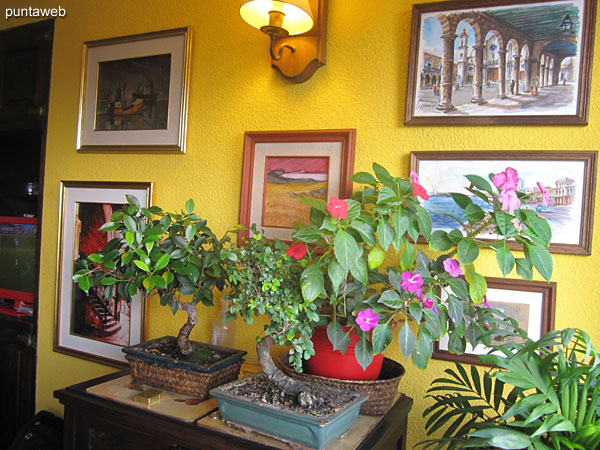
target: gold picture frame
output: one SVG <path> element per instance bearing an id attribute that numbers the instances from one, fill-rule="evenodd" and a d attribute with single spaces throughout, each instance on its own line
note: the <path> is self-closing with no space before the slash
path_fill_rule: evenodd
<path id="1" fill-rule="evenodd" d="M 77 144 L 78 151 L 93 152 L 176 152 L 185 153 L 190 56 L 190 27 L 86 42 L 83 46 L 82 69 Z"/>
<path id="2" fill-rule="evenodd" d="M 126 367 L 126 360 L 121 348 L 142 342 L 146 337 L 146 305 L 141 295 L 137 294 L 129 304 L 117 298 L 106 301 L 101 294 L 92 289 L 85 294 L 72 279 L 75 270 L 75 261 L 100 249 L 110 240 L 117 237 L 116 231 L 101 232 L 97 229 L 108 220 L 113 211 L 128 203 L 125 194 L 134 195 L 143 207 L 150 207 L 153 185 L 149 182 L 100 182 L 62 181 L 60 186 L 59 231 L 57 281 L 54 351 L 118 367 Z"/>

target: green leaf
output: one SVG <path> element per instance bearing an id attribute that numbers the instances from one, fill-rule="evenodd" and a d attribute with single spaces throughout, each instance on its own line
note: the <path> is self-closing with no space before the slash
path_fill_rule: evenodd
<path id="1" fill-rule="evenodd" d="M 169 263 L 170 259 L 170 255 L 168 254 L 163 254 L 157 261 L 155 267 L 155 271 L 161 270 L 162 269 Z"/>
<path id="2" fill-rule="evenodd" d="M 392 341 L 393 337 L 391 330 L 387 324 L 383 323 L 378 325 L 372 332 L 373 348 L 373 352 L 376 354 L 383 353 Z"/>
<path id="3" fill-rule="evenodd" d="M 469 285 L 469 294 L 472 299 L 475 303 L 482 302 L 483 298 L 487 291 L 487 284 L 485 278 L 481 275 L 476 272 L 475 271 L 472 265 L 465 265 L 465 277 Z"/>
<path id="4" fill-rule="evenodd" d="M 459 278 L 451 278 L 447 280 L 449 286 L 454 294 L 460 299 L 467 301 L 469 300 L 468 287 L 467 283 L 463 279 Z"/>
<path id="5" fill-rule="evenodd" d="M 88 256 L 88 258 L 89 260 L 96 263 L 102 263 L 104 259 L 104 256 L 100 254 L 96 253 L 93 253 Z"/>
<path id="6" fill-rule="evenodd" d="M 314 225 L 309 225 L 302 228 L 293 234 L 292 238 L 308 243 L 314 243 L 318 241 L 321 237 L 321 233 L 318 228 Z"/>
<path id="7" fill-rule="evenodd" d="M 409 311 L 410 315 L 414 318 L 418 325 L 420 323 L 423 315 L 423 309 L 422 304 L 414 302 L 410 302 L 408 306 Z"/>
<path id="8" fill-rule="evenodd" d="M 465 239 L 460 241 L 457 247 L 457 253 L 459 261 L 463 265 L 469 264 L 476 260 L 479 254 L 479 248 L 471 239 Z"/>
<path id="9" fill-rule="evenodd" d="M 467 175 L 465 176 L 475 188 L 490 193 L 488 194 L 492 194 L 492 187 L 489 182 L 479 175 L 471 174 L 472 175 Z"/>
<path id="10" fill-rule="evenodd" d="M 151 278 L 153 277 L 147 277 L 145 278 L 144 278 L 142 283 L 147 292 L 151 291 L 155 286 L 155 281 Z"/>
<path id="11" fill-rule="evenodd" d="M 125 240 L 129 247 L 132 247 L 135 239 L 135 235 L 133 232 L 129 231 L 128 230 L 125 234 Z"/>
<path id="12" fill-rule="evenodd" d="M 335 292 L 338 293 L 340 288 L 345 280 L 346 274 L 347 276 L 348 271 L 343 269 L 339 263 L 334 259 L 329 262 L 327 268 L 327 272 L 329 277 L 331 281 L 332 287 Z"/>
<path id="13" fill-rule="evenodd" d="M 429 247 L 433 250 L 444 252 L 448 250 L 453 247 L 453 243 L 448 237 L 448 233 L 442 230 L 437 230 L 432 233 L 429 242 Z"/>
<path id="14" fill-rule="evenodd" d="M 305 268 L 301 276 L 301 288 L 304 299 L 309 302 L 314 300 L 323 292 L 324 286 L 324 282 L 323 275 L 318 264 L 313 264 Z"/>
<path id="15" fill-rule="evenodd" d="M 495 216 L 496 222 L 500 231 L 500 233 L 506 237 L 510 237 L 516 233 L 516 230 L 512 222 L 513 216 L 509 215 L 502 211 L 496 211 Z"/>
<path id="16" fill-rule="evenodd" d="M 104 224 L 100 227 L 99 228 L 100 231 L 110 231 L 117 230 L 120 226 L 120 224 L 111 221 Z"/>
<path id="17" fill-rule="evenodd" d="M 351 221 L 353 221 L 359 217 L 361 212 L 361 204 L 358 202 L 354 200 L 350 199 L 346 199 L 346 204 L 347 202 L 349 206 L 348 211 L 348 216 L 346 220 Z"/>
<path id="18" fill-rule="evenodd" d="M 362 257 L 357 257 L 354 261 L 354 263 L 350 269 L 351 273 L 355 279 L 357 281 L 365 285 L 368 283 L 368 271 L 366 263 Z"/>
<path id="19" fill-rule="evenodd" d="M 347 348 L 351 342 L 349 334 L 345 333 L 341 325 L 337 321 L 333 321 L 328 324 L 327 329 L 327 335 L 332 345 L 334 350 L 338 350 L 344 355 Z"/>
<path id="20" fill-rule="evenodd" d="M 401 249 L 404 240 L 404 236 L 408 229 L 410 223 L 408 217 L 401 208 L 392 215 L 394 232 L 393 245 L 397 252 Z"/>
<path id="21" fill-rule="evenodd" d="M 162 234 L 164 231 L 163 227 L 160 225 L 156 225 L 144 231 L 144 235 L 149 236 L 156 236 Z"/>
<path id="22" fill-rule="evenodd" d="M 546 247 L 550 246 L 550 242 L 552 237 L 552 232 L 548 221 L 544 219 L 539 217 L 535 211 L 527 210 L 522 210 L 522 212 L 526 217 L 525 223 L 529 228 L 532 231 L 544 242 Z"/>
<path id="23" fill-rule="evenodd" d="M 398 204 L 402 201 L 391 187 L 387 186 L 383 186 L 380 191 L 377 200 L 377 204 L 383 204 L 387 203 L 392 204 Z"/>
<path id="24" fill-rule="evenodd" d="M 464 306 L 462 302 L 457 299 L 452 295 L 448 295 L 448 314 L 451 319 L 455 325 L 458 325 L 463 318 L 464 310 Z"/>
<path id="25" fill-rule="evenodd" d="M 530 260 L 526 258 L 516 258 L 516 266 L 517 274 L 522 278 L 530 281 L 533 277 L 533 268 Z"/>
<path id="26" fill-rule="evenodd" d="M 576 431 L 574 426 L 572 422 L 568 420 L 559 414 L 554 414 L 545 418 L 543 424 L 530 436 L 533 438 L 544 434 L 550 432 L 570 432 L 574 433 Z"/>
<path id="27" fill-rule="evenodd" d="M 140 204 L 138 199 L 134 196 L 129 194 L 126 194 L 126 199 L 129 204 L 134 206 L 139 209 L 140 208 Z"/>
<path id="28" fill-rule="evenodd" d="M 372 186 L 376 188 L 378 184 L 376 179 L 370 173 L 366 172 L 358 172 L 353 175 L 350 178 L 352 181 L 361 184 L 367 184 Z"/>
<path id="29" fill-rule="evenodd" d="M 381 221 L 378 225 L 377 230 L 378 239 L 384 251 L 387 251 L 391 243 L 394 236 L 394 231 L 392 227 L 385 221 Z"/>
<path id="30" fill-rule="evenodd" d="M 476 204 L 472 203 L 466 207 L 463 213 L 462 217 L 467 220 L 470 224 L 474 224 L 484 219 L 485 213 L 481 207 Z"/>
<path id="31" fill-rule="evenodd" d="M 368 224 L 363 222 L 355 222 L 350 223 L 350 227 L 358 232 L 364 242 L 373 247 L 377 245 L 376 237 L 372 227 Z"/>
<path id="32" fill-rule="evenodd" d="M 84 291 L 88 292 L 91 286 L 91 277 L 87 276 L 82 276 L 78 281 L 77 283 L 79 288 Z"/>
<path id="33" fill-rule="evenodd" d="M 194 237 L 196 233 L 197 229 L 195 225 L 193 224 L 191 224 L 186 227 L 185 234 L 186 239 L 189 243 L 190 240 L 191 242 Z"/>
<path id="34" fill-rule="evenodd" d="M 193 199 L 190 199 L 186 201 L 185 206 L 186 211 L 188 215 L 193 213 L 195 206 Z"/>
<path id="35" fill-rule="evenodd" d="M 420 232 L 428 241 L 432 231 L 432 220 L 429 214 L 426 209 L 420 206 L 416 206 L 417 213 L 418 213 L 417 217 L 417 221 L 419 228 Z"/>
<path id="36" fill-rule="evenodd" d="M 137 225 L 135 221 L 132 217 L 128 215 L 124 215 L 123 220 L 124 223 L 127 229 L 132 232 L 136 232 L 137 230 Z"/>
<path id="37" fill-rule="evenodd" d="M 327 208 L 326 207 L 327 203 L 324 200 L 312 197 L 301 197 L 297 199 L 302 203 L 312 208 L 314 208 L 322 212 L 322 213 L 326 213 L 327 212 Z"/>
<path id="38" fill-rule="evenodd" d="M 381 295 L 377 303 L 381 303 L 391 308 L 395 309 L 399 309 L 404 305 L 404 301 L 396 291 L 390 290 L 385 290 Z"/>
<path id="39" fill-rule="evenodd" d="M 495 426 L 495 428 L 486 428 L 474 431 L 469 435 L 472 437 L 480 437 L 488 439 L 487 443 L 489 446 L 496 447 L 503 449 L 524 449 L 529 447 L 530 443 L 530 439 L 527 434 L 514 430 L 503 427 L 499 427 Z"/>
<path id="40" fill-rule="evenodd" d="M 526 244 L 526 248 L 528 249 L 529 253 L 529 257 L 533 265 L 544 279 L 549 282 L 551 278 L 553 270 L 553 262 L 552 257 L 548 250 L 535 245 Z"/>
<path id="41" fill-rule="evenodd" d="M 411 356 L 413 352 L 416 347 L 416 340 L 413 332 L 409 325 L 406 319 L 401 329 L 398 336 L 398 340 L 400 348 L 406 360 Z"/>
<path id="42" fill-rule="evenodd" d="M 373 360 L 373 348 L 371 343 L 368 339 L 368 334 L 366 339 L 364 335 L 360 340 L 355 347 L 355 356 L 357 361 L 365 371 Z"/>
<path id="43" fill-rule="evenodd" d="M 503 245 L 496 250 L 496 258 L 499 266 L 504 276 L 507 276 L 513 269 L 515 265 L 515 259 L 504 241 Z"/>
<path id="44" fill-rule="evenodd" d="M 352 235 L 340 229 L 337 233 L 334 242 L 334 251 L 336 258 L 344 270 L 350 270 L 354 264 L 355 259 L 359 256 L 357 243 Z"/>
<path id="45" fill-rule="evenodd" d="M 470 197 L 464 194 L 460 193 L 453 193 L 455 192 L 451 193 L 450 194 L 454 201 L 461 209 L 465 209 L 468 206 L 473 203 Z"/>
<path id="46" fill-rule="evenodd" d="M 373 270 L 379 267 L 383 263 L 385 256 L 385 252 L 381 249 L 376 246 L 371 249 L 368 255 L 367 262 L 368 260 L 368 265 L 369 269 Z"/>
<path id="47" fill-rule="evenodd" d="M 135 265 L 144 271 L 149 273 L 150 271 L 150 269 L 147 264 L 140 260 L 135 260 L 133 261 Z"/>
<path id="48" fill-rule="evenodd" d="M 425 317 L 424 326 L 428 333 L 432 338 L 436 340 L 440 338 L 441 334 L 441 327 L 439 318 L 433 310 L 426 307 L 423 311 Z"/>
<path id="49" fill-rule="evenodd" d="M 100 280 L 100 284 L 106 286 L 108 286 L 116 284 L 119 280 L 115 278 L 111 277 L 106 277 L 106 276 Z"/>
<path id="50" fill-rule="evenodd" d="M 376 163 L 373 163 L 372 167 L 374 172 L 377 177 L 384 185 L 393 186 L 394 184 L 393 178 L 391 176 L 387 170 L 382 166 Z"/>
<path id="51" fill-rule="evenodd" d="M 414 263 L 416 255 L 416 247 L 411 243 L 407 240 L 405 240 L 405 247 L 400 259 L 400 264 L 403 270 L 410 270 Z"/>

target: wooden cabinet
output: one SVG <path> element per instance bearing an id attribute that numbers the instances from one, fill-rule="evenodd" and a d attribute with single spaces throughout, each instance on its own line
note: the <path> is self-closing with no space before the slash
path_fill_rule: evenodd
<path id="1" fill-rule="evenodd" d="M 211 418 L 209 414 L 193 422 L 186 422 L 137 407 L 132 406 L 88 393 L 85 389 L 123 376 L 126 372 L 117 373 L 55 391 L 54 395 L 64 404 L 65 432 L 64 450 L 125 450 L 142 449 L 146 450 L 247 449 L 289 449 L 289 445 L 278 440 L 237 430 L 232 430 L 216 419 Z M 407 416 L 412 406 L 412 399 L 401 395 L 386 415 L 363 420 L 370 422 L 358 439 L 353 439 L 350 433 L 346 436 L 345 449 L 353 448 L 364 450 L 405 450 L 406 444 Z"/>
<path id="2" fill-rule="evenodd" d="M 19 428 L 34 414 L 35 390 L 35 366 L 36 362 L 34 345 L 35 340 L 33 320 L 29 318 L 14 318 L 0 315 L 0 366 L 0 418 L 0 448 L 7 448 Z"/>

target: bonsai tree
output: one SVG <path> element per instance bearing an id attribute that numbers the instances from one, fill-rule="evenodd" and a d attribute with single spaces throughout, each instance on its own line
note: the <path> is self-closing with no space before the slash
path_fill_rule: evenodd
<path id="1" fill-rule="evenodd" d="M 531 448 L 543 450 L 558 449 L 594 450 L 600 448 L 600 355 L 592 343 L 589 335 L 582 330 L 569 328 L 550 332 L 537 341 L 529 340 L 523 332 L 512 334 L 521 341 L 491 346 L 490 354 L 479 356 L 481 360 L 494 364 L 496 368 L 483 371 L 472 365 L 470 371 L 458 363 L 454 369 L 445 369 L 446 376 L 435 380 L 425 396 L 434 403 L 422 414 L 429 419 L 426 426 L 428 436 L 437 430 L 444 430 L 442 437 L 421 442 L 422 448 L 487 448 L 520 449 Z"/>
<path id="2" fill-rule="evenodd" d="M 310 224 L 298 228 L 293 237 L 295 243 L 289 253 L 302 265 L 301 284 L 302 299 L 317 310 L 320 325 L 327 325 L 327 334 L 334 348 L 343 353 L 351 340 L 341 325 L 351 326 L 360 338 L 355 351 L 357 361 L 365 368 L 371 363 L 374 354 L 383 353 L 392 341 L 392 332 L 396 329 L 401 350 L 417 367 L 425 368 L 432 354 L 433 342 L 448 332 L 450 352 L 464 353 L 467 341 L 475 344 L 490 322 L 485 300 L 487 288 L 485 278 L 477 272 L 475 263 L 483 247 L 493 250 L 502 273 L 508 276 L 515 268 L 519 276 L 531 280 L 534 268 L 549 282 L 552 272 L 552 258 L 548 251 L 551 235 L 550 225 L 534 211 L 520 208 L 527 196 L 518 190 L 518 172 L 511 168 L 485 179 L 477 175 L 467 175 L 466 191 L 450 194 L 461 216 L 447 214 L 457 225 L 452 231 L 432 230 L 432 219 L 418 199 L 430 199 L 413 171 L 410 180 L 392 176 L 383 166 L 373 164 L 373 173 L 359 172 L 350 178 L 364 187 L 347 200 L 331 198 L 329 202 L 313 198 L 301 198 L 302 202 L 310 206 Z M 509 239 L 522 246 L 524 257 L 515 257 L 509 247 Z M 428 245 L 429 250 L 438 252 L 434 259 L 416 248 L 420 241 Z M 414 321 L 418 327 L 416 337 L 408 321 Z M 546 203 L 549 195 L 541 188 Z M 483 234 L 494 239 L 481 240 Z"/>
<path id="3" fill-rule="evenodd" d="M 248 240 L 240 247 L 235 250 L 235 263 L 227 267 L 232 290 L 227 297 L 233 302 L 226 319 L 241 317 L 248 323 L 252 324 L 255 316 L 267 315 L 269 321 L 264 327 L 265 334 L 257 339 L 257 355 L 264 372 L 271 382 L 287 393 L 296 397 L 302 406 L 309 406 L 314 399 L 303 383 L 286 375 L 276 367 L 270 354 L 270 349 L 275 345 L 283 345 L 290 346 L 290 358 L 297 369 L 301 370 L 303 358 L 307 359 L 315 353 L 310 339 L 319 319 L 316 306 L 313 302 L 302 299 L 300 276 L 303 268 L 288 255 L 289 245 L 278 240 L 268 240 L 253 226 Z"/>
<path id="4" fill-rule="evenodd" d="M 115 294 L 129 302 L 138 291 L 151 295 L 155 293 L 159 295 L 161 305 L 170 307 L 174 315 L 178 310 L 184 310 L 189 317 L 178 333 L 177 344 L 179 350 L 184 356 L 191 353 L 190 333 L 198 321 L 197 304 L 213 306 L 213 289 L 223 290 L 226 286 L 227 266 L 233 256 L 231 250 L 226 246 L 227 236 L 219 240 L 207 225 L 207 221 L 195 214 L 193 200 L 188 200 L 183 211 L 179 213 L 168 213 L 158 207 L 142 208 L 136 197 L 127 195 L 128 203 L 123 209 L 112 214 L 110 220 L 99 229 L 105 231 L 117 231 L 119 236 L 109 241 L 103 249 L 78 262 L 80 268 L 72 278 L 86 293 L 91 287 L 104 286 L 104 298 L 112 298 Z M 183 299 L 188 296 L 192 296 L 190 302 Z"/>

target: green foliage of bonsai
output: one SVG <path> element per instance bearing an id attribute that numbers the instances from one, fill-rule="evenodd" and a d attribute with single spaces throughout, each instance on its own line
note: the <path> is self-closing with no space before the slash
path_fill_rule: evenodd
<path id="1" fill-rule="evenodd" d="M 213 289 L 223 290 L 227 284 L 227 267 L 235 257 L 227 244 L 229 238 L 218 239 L 208 226 L 206 221 L 194 213 L 194 201 L 188 200 L 185 205 L 185 210 L 179 213 L 168 213 L 158 207 L 142 208 L 136 197 L 127 195 L 128 204 L 121 210 L 114 212 L 109 221 L 99 229 L 105 231 L 118 231 L 120 236 L 109 241 L 103 249 L 78 262 L 80 268 L 73 278 L 80 288 L 86 292 L 94 286 L 105 286 L 104 295 L 107 299 L 116 295 L 129 301 L 139 291 L 149 295 L 155 293 L 159 295 L 161 305 L 170 307 L 174 315 L 179 309 L 187 312 L 189 318 L 178 333 L 178 348 L 183 355 L 188 354 L 193 350 L 189 340 L 190 333 L 197 322 L 197 303 L 213 306 Z M 182 300 L 183 296 L 191 296 L 192 300 L 188 302 Z"/>
<path id="2" fill-rule="evenodd" d="M 422 415 L 428 419 L 426 425 L 428 436 L 439 430 L 444 430 L 442 437 L 421 442 L 420 447 L 437 449 L 482 448 L 557 450 L 565 449 L 592 450 L 600 448 L 600 355 L 592 343 L 589 335 L 582 330 L 570 328 L 550 332 L 537 341 L 529 340 L 521 329 L 512 335 L 523 342 L 491 346 L 493 353 L 481 356 L 480 360 L 494 364 L 495 368 L 484 371 L 472 365 L 469 372 L 462 364 L 456 364 L 454 369 L 446 369 L 446 377 L 434 380 L 427 396 L 433 403 Z"/>

